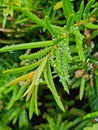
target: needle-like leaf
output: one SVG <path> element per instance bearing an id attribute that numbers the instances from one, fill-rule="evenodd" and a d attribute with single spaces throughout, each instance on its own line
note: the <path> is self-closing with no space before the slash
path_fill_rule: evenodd
<path id="1" fill-rule="evenodd" d="M 5 52 L 15 50 L 27 49 L 32 48 L 40 48 L 49 46 L 53 45 L 53 43 L 50 39 L 50 41 L 43 41 L 37 42 L 27 43 L 23 43 L 18 45 L 6 46 L 0 49 L 0 52 Z"/>
<path id="2" fill-rule="evenodd" d="M 80 100 L 82 100 L 84 92 L 85 84 L 86 80 L 85 77 L 82 77 L 81 80 L 80 89 L 79 96 Z"/>
<path id="3" fill-rule="evenodd" d="M 83 41 L 84 36 L 81 34 L 79 30 L 75 30 L 74 32 L 76 40 L 76 44 L 78 52 L 80 59 L 81 60 L 84 62 L 85 60 L 85 56 L 83 50 L 83 45 L 82 47 Z"/>
<path id="4" fill-rule="evenodd" d="M 67 20 L 68 18 L 70 15 L 70 14 L 74 14 L 76 12 L 74 12 L 72 4 L 70 0 L 62 0 L 63 8 L 64 14 Z"/>
<path id="5" fill-rule="evenodd" d="M 55 86 L 53 80 L 51 73 L 50 65 L 48 61 L 46 68 L 45 66 L 44 75 L 45 79 L 48 86 L 48 87 L 52 93 L 56 102 L 61 110 L 64 111 L 64 108 L 59 95 L 58 94 Z"/>

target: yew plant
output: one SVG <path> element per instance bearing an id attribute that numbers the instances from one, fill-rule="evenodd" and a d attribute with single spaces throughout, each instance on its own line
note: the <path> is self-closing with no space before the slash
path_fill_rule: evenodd
<path id="1" fill-rule="evenodd" d="M 63 8 L 64 24 L 61 26 L 51 23 L 51 19 L 47 15 L 42 19 L 38 17 L 35 13 L 32 13 L 31 9 L 24 6 L 20 3 L 13 3 L 13 8 L 7 8 L 8 11 L 4 10 L 4 17 L 2 26 L 5 27 L 7 23 L 6 19 L 9 15 L 13 16 L 13 13 L 17 12 L 22 14 L 22 15 L 26 16 L 26 20 L 31 20 L 38 27 L 49 33 L 51 37 L 50 40 L 33 41 L 26 43 L 22 43 L 6 46 L 0 47 L 0 53 L 8 52 L 12 52 L 17 50 L 19 51 L 23 50 L 24 53 L 18 56 L 22 63 L 26 62 L 27 64 L 29 61 L 29 65 L 25 65 L 21 67 L 10 69 L 4 70 L 3 73 L 9 75 L 11 74 L 16 75 L 18 74 L 21 75 L 3 86 L 7 89 L 13 87 L 14 91 L 13 95 L 14 99 L 12 97 L 8 108 L 11 108 L 16 101 L 20 101 L 21 98 L 26 98 L 26 102 L 28 103 L 29 107 L 29 118 L 32 119 L 33 113 L 39 116 L 38 101 L 37 103 L 38 89 L 44 89 L 39 87 L 44 84 L 45 84 L 51 92 L 58 107 L 64 112 L 65 108 L 58 91 L 54 81 L 55 79 L 62 84 L 62 89 L 70 96 L 70 90 L 78 88 L 79 90 L 78 96 L 79 100 L 88 97 L 91 93 L 94 88 L 97 92 L 98 86 L 98 46 L 96 40 L 98 33 L 98 3 L 94 0 L 88 0 L 87 4 L 85 4 L 85 1 L 81 1 L 78 10 L 75 10 L 73 5 L 70 0 L 63 0 L 56 3 L 53 10 L 57 11 Z M 91 117 L 97 117 L 93 112 L 91 115 L 87 115 L 82 119 L 87 119 Z M 24 21 L 20 21 L 21 24 Z M 33 52 L 33 49 L 37 50 Z M 20 84 L 20 87 L 16 87 Z M 68 129 L 64 127 L 64 129 Z M 26 33 L 25 36 L 26 38 Z M 98 111 L 97 114 L 98 116 Z"/>

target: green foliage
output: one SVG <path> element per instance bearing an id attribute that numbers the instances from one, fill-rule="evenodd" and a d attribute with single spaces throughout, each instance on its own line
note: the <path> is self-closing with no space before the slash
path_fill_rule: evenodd
<path id="1" fill-rule="evenodd" d="M 40 95 L 43 96 L 43 91 L 48 88 L 52 94 L 55 101 L 60 110 L 56 106 L 56 108 L 57 114 L 61 110 L 64 114 L 56 116 L 57 120 L 51 117 L 50 113 L 46 110 L 46 120 L 49 124 L 41 124 L 38 126 L 34 126 L 34 129 L 38 129 L 61 130 L 68 129 L 83 130 L 81 129 L 87 130 L 92 128 L 96 129 L 97 124 L 93 125 L 93 123 L 89 120 L 97 117 L 96 112 L 93 113 L 93 111 L 98 111 L 98 108 L 94 109 L 95 103 L 98 98 L 93 96 L 97 95 L 98 87 L 98 47 L 97 43 L 98 27 L 98 17 L 97 13 L 98 9 L 98 3 L 93 0 L 89 0 L 85 6 L 84 1 L 81 1 L 80 6 L 78 3 L 78 9 L 74 9 L 74 0 L 73 4 L 70 0 L 55 1 L 51 1 L 47 2 L 41 0 L 35 1 L 20 0 L 20 2 L 7 0 L 8 1 L 1 1 L 0 4 L 0 26 L 1 24 L 0 30 L 2 33 L 2 37 L 0 37 L 0 52 L 2 55 L 0 62 L 1 66 L 0 71 L 4 71 L 3 72 L 0 77 L 0 89 L 1 105 L 4 99 L 3 107 L 0 108 L 1 116 L 0 124 L 1 129 L 11 129 L 9 125 L 11 121 L 14 126 L 18 121 L 19 128 L 25 127 L 24 129 L 30 125 L 30 120 L 28 119 L 33 119 L 33 115 L 41 115 L 40 109 L 37 108 L 43 107 L 43 102 L 40 103 Z M 84 100 L 90 102 L 92 101 L 91 96 L 95 99 L 91 107 L 88 103 L 82 106 L 84 111 L 79 110 L 76 105 L 77 99 L 80 103 Z M 70 96 L 73 89 L 75 93 L 78 89 L 78 94 L 74 97 L 74 101 L 66 99 L 68 97 L 72 98 Z M 87 108 L 90 108 L 90 114 L 87 114 Z M 54 101 L 50 101 L 52 102 L 55 107 Z M 24 101 L 24 97 L 26 97 L 26 101 Z M 72 102 L 71 106 L 68 102 Z M 84 128 L 89 125 L 91 127 Z M 63 8 L 63 13 L 62 11 L 60 8 Z M 11 44 L 9 46 L 4 44 Z M 48 109 L 47 105 L 44 107 Z M 65 117 L 61 115 L 65 114 Z M 63 94 L 66 98 L 64 99 Z M 44 5 L 46 7 L 43 9 Z M 53 110 L 52 108 L 53 113 L 55 113 Z"/>
<path id="2" fill-rule="evenodd" d="M 65 17 L 66 17 L 67 20 L 69 16 L 74 13 L 74 12 L 72 4 L 70 0 L 62 0 L 63 8 Z"/>
<path id="3" fill-rule="evenodd" d="M 97 130 L 98 128 L 98 123 L 96 124 L 95 124 L 91 127 L 84 128 L 83 130 Z"/>

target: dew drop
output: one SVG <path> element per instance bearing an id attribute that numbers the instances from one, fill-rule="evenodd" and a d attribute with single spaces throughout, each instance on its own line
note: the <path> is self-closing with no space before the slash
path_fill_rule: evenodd
<path id="1" fill-rule="evenodd" d="M 79 29 L 77 25 L 75 28 L 77 31 Z"/>
<path id="2" fill-rule="evenodd" d="M 19 84 L 21 86 L 22 86 L 26 83 L 24 81 L 20 81 Z"/>
<path id="3" fill-rule="evenodd" d="M 96 120 L 94 121 L 98 122 L 98 117 L 94 119 Z"/>
<path id="4" fill-rule="evenodd" d="M 56 38 L 53 34 L 52 39 L 54 42 Z"/>
<path id="5" fill-rule="evenodd" d="M 64 80 L 65 82 L 66 78 L 65 76 L 61 78 L 63 79 L 61 80 Z"/>
<path id="6" fill-rule="evenodd" d="M 61 47 L 58 47 L 59 50 L 62 54 L 63 50 Z"/>
<path id="7" fill-rule="evenodd" d="M 64 25 L 64 28 L 66 28 L 66 25 Z"/>
<path id="8" fill-rule="evenodd" d="M 26 60 L 25 63 L 27 65 L 31 64 L 30 63 L 30 60 Z"/>

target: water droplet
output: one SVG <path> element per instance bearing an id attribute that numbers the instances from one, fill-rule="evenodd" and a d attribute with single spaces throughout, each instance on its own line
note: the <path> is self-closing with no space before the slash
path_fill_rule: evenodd
<path id="1" fill-rule="evenodd" d="M 56 59 L 54 58 L 57 56 L 53 55 L 51 57 L 52 59 Z"/>
<path id="2" fill-rule="evenodd" d="M 60 47 L 58 47 L 58 48 L 61 54 L 63 51 L 64 50 Z"/>
<path id="3" fill-rule="evenodd" d="M 72 32 L 78 28 L 76 27 L 72 27 L 71 25 L 70 30 Z"/>
<path id="4" fill-rule="evenodd" d="M 26 60 L 25 63 L 27 65 L 31 64 L 30 63 L 30 60 Z"/>
<path id="5" fill-rule="evenodd" d="M 53 34 L 52 39 L 53 40 L 57 39 L 56 38 Z"/>
<path id="6" fill-rule="evenodd" d="M 96 120 L 94 121 L 98 122 L 98 117 L 94 119 Z"/>
<path id="7" fill-rule="evenodd" d="M 74 28 L 77 30 L 80 28 L 77 26 Z"/>
<path id="8" fill-rule="evenodd" d="M 22 86 L 26 83 L 24 81 L 20 81 L 19 84 L 21 86 Z"/>
<path id="9" fill-rule="evenodd" d="M 62 80 L 66 81 L 66 77 L 64 76 Z"/>

